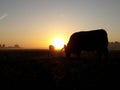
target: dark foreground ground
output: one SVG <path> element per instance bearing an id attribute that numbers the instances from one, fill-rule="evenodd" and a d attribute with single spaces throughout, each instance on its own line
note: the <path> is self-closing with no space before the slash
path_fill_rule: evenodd
<path id="1" fill-rule="evenodd" d="M 85 53 L 81 54 L 81 59 L 71 58 L 70 59 L 66 58 L 61 54 L 62 55 L 57 54 L 57 56 L 53 57 L 50 56 L 48 51 L 46 50 L 0 50 L 0 88 L 17 89 L 38 89 L 42 90 L 49 89 L 64 90 L 62 89 L 71 90 L 78 90 L 82 88 L 94 88 L 99 89 L 99 88 L 103 89 L 112 88 L 119 88 L 120 86 L 120 51 L 110 51 L 108 60 L 106 65 L 102 63 L 100 64 L 96 63 L 97 60 L 96 55 L 94 55 L 90 53 Z"/>

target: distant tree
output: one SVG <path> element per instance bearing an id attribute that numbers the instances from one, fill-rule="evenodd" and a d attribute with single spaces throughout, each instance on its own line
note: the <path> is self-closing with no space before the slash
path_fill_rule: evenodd
<path id="1" fill-rule="evenodd" d="M 53 45 L 49 45 L 49 51 L 55 51 L 55 47 Z"/>
<path id="2" fill-rule="evenodd" d="M 52 55 L 52 58 L 55 54 L 55 47 L 53 45 L 49 45 L 49 51 L 51 57 Z"/>
<path id="3" fill-rule="evenodd" d="M 2 47 L 5 48 L 5 44 L 3 44 Z"/>
<path id="4" fill-rule="evenodd" d="M 14 46 L 15 48 L 19 48 L 21 47 L 17 44 L 15 44 Z"/>
<path id="5" fill-rule="evenodd" d="M 113 43 L 118 44 L 120 43 L 120 42 L 116 41 Z"/>

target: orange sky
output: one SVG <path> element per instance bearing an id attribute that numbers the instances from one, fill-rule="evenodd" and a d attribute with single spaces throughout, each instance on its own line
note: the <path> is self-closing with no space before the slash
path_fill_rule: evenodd
<path id="1" fill-rule="evenodd" d="M 14 44 L 18 44 L 22 47 L 27 48 L 48 48 L 49 45 L 52 44 L 53 40 L 57 37 L 61 37 L 65 39 L 65 43 L 67 43 L 71 34 L 78 31 L 91 30 L 101 28 L 105 29 L 108 33 L 109 41 L 120 41 L 120 29 L 119 24 L 120 20 L 119 15 L 120 17 L 120 9 L 119 11 L 120 5 L 120 1 L 118 0 L 18 0 L 4 0 L 0 1 L 0 44 L 6 44 L 6 46 L 14 46 Z"/>

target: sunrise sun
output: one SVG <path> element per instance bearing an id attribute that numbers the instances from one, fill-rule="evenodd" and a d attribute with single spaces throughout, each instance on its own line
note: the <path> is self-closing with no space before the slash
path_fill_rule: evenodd
<path id="1" fill-rule="evenodd" d="M 52 43 L 52 44 L 56 49 L 60 49 L 63 48 L 63 47 L 65 43 L 64 39 L 60 38 L 55 38 Z"/>

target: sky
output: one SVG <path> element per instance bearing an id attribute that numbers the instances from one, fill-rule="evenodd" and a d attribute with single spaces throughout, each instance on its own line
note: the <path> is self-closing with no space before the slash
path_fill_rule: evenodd
<path id="1" fill-rule="evenodd" d="M 106 30 L 108 34 L 109 41 L 120 41 L 120 0 L 0 0 L 0 44 L 6 44 L 6 46 L 11 46 L 15 44 L 19 44 L 21 47 L 30 48 L 48 48 L 48 47 L 56 37 L 62 37 L 65 41 L 67 43 L 71 34 L 80 31 L 93 30 L 97 29 L 102 28 Z"/>

